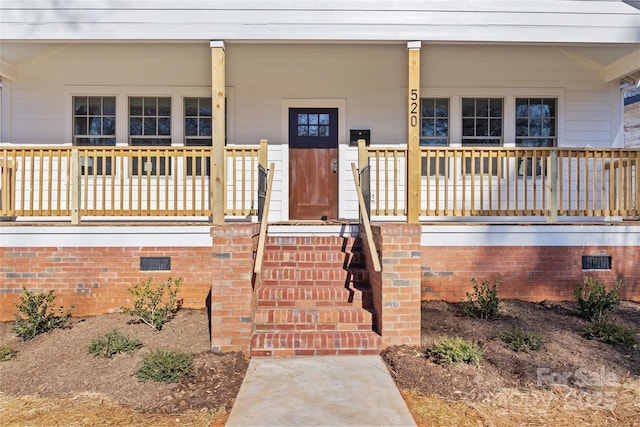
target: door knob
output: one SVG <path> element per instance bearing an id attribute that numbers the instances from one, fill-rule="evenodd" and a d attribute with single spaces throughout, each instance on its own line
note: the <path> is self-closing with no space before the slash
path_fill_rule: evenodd
<path id="1" fill-rule="evenodd" d="M 333 169 L 333 173 L 337 173 L 337 168 L 338 170 L 337 163 L 337 159 L 333 159 L 332 163 Z"/>

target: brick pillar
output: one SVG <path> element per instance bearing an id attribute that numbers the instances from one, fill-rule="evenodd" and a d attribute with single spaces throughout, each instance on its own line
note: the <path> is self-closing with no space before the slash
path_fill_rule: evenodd
<path id="1" fill-rule="evenodd" d="M 212 243 L 211 330 L 211 347 L 214 352 L 242 351 L 248 354 L 250 349 L 250 343 L 253 327 L 254 296 L 253 291 L 253 283 L 254 251 L 256 250 L 259 230 L 259 224 L 228 224 L 211 227 Z"/>
<path id="2" fill-rule="evenodd" d="M 421 226 L 417 224 L 388 223 L 371 225 L 375 244 L 380 254 L 382 268 L 382 272 L 374 272 L 370 266 L 370 258 L 366 240 L 362 239 L 366 255 L 374 301 L 374 305 L 377 315 L 377 328 L 383 339 L 383 346 L 399 345 L 403 344 L 414 345 L 420 345 L 421 329 L 421 252 L 420 248 L 421 232 Z"/>

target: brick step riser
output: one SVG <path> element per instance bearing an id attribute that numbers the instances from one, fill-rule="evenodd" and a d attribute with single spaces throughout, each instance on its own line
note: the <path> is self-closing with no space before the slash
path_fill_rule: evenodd
<path id="1" fill-rule="evenodd" d="M 266 244 L 268 245 L 285 247 L 288 246 L 321 246 L 345 248 L 357 247 L 361 246 L 360 238 L 356 237 L 323 236 L 276 236 L 267 234 Z"/>
<path id="2" fill-rule="evenodd" d="M 366 266 L 366 261 L 364 255 L 338 256 L 334 254 L 314 253 L 294 253 L 290 254 L 274 253 L 265 252 L 265 256 L 263 260 L 263 265 L 308 265 L 331 266 L 338 266 L 342 268 L 353 266 Z"/>
<path id="3" fill-rule="evenodd" d="M 257 291 L 256 297 L 259 305 L 263 305 L 273 306 L 279 303 L 284 303 L 282 305 L 290 306 L 295 304 L 302 306 L 310 307 L 316 305 L 325 306 L 338 304 L 359 305 L 364 302 L 368 302 L 372 301 L 372 291 L 368 287 L 360 289 L 349 289 L 342 287 L 325 287 L 327 288 L 293 286 L 288 287 L 282 286 L 261 286 Z"/>
<path id="4" fill-rule="evenodd" d="M 341 355 L 363 355 L 376 356 L 380 354 L 380 349 L 287 349 L 269 350 L 251 349 L 251 357 L 279 357 L 302 356 L 318 356 Z"/>
<path id="5" fill-rule="evenodd" d="M 315 332 L 257 332 L 252 336 L 251 345 L 251 356 L 277 356 L 310 355 L 353 354 L 365 354 L 374 355 L 379 354 L 381 345 L 381 337 L 372 332 Z"/>
<path id="6" fill-rule="evenodd" d="M 361 324 L 322 324 L 270 324 L 267 323 L 263 324 L 255 324 L 255 332 L 329 332 L 333 331 L 350 332 L 363 332 L 372 331 L 373 329 L 371 325 Z"/>
<path id="7" fill-rule="evenodd" d="M 263 307 L 256 310 L 254 321 L 256 325 L 264 325 L 268 324 L 275 325 L 326 325 L 347 324 L 351 325 L 360 324 L 365 324 L 371 327 L 372 318 L 370 313 L 360 308 L 353 308 L 349 307 L 341 308 L 307 308 L 293 307 L 265 308 Z"/>
<path id="8" fill-rule="evenodd" d="M 293 286 L 310 287 L 337 287 L 337 288 L 358 286 L 367 284 L 369 281 L 357 281 L 351 280 L 347 281 L 343 279 L 341 280 L 310 280 L 286 279 L 288 280 L 280 279 L 262 279 L 261 285 L 267 287 L 289 287 Z"/>
<path id="9" fill-rule="evenodd" d="M 270 267 L 265 269 L 263 266 L 263 271 L 261 277 L 263 281 L 266 280 L 323 280 L 340 281 L 344 282 L 349 281 L 364 282 L 368 281 L 369 277 L 368 271 L 364 270 L 348 270 L 350 271 L 331 269 L 312 269 L 290 268 L 281 267 L 277 268 Z"/>

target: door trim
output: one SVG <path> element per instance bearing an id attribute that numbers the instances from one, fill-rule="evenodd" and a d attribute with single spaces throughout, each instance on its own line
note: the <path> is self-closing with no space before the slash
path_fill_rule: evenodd
<path id="1" fill-rule="evenodd" d="M 338 108 L 338 174 L 343 177 L 348 176 L 344 167 L 344 148 L 348 140 L 346 122 L 346 99 L 296 99 L 289 98 L 281 100 L 281 119 L 282 175 L 282 198 L 281 221 L 289 221 L 289 113 L 289 108 Z M 345 185 L 344 179 L 338 179 L 338 218 L 344 218 L 343 205 L 340 200 L 344 200 Z"/>

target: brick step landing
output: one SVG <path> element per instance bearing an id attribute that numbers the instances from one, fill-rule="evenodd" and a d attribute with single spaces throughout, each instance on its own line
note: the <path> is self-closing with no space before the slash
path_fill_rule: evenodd
<path id="1" fill-rule="evenodd" d="M 315 355 L 376 355 L 380 353 L 382 338 L 372 331 L 281 331 L 277 332 L 254 332 L 251 341 L 251 356 L 292 356 Z"/>

